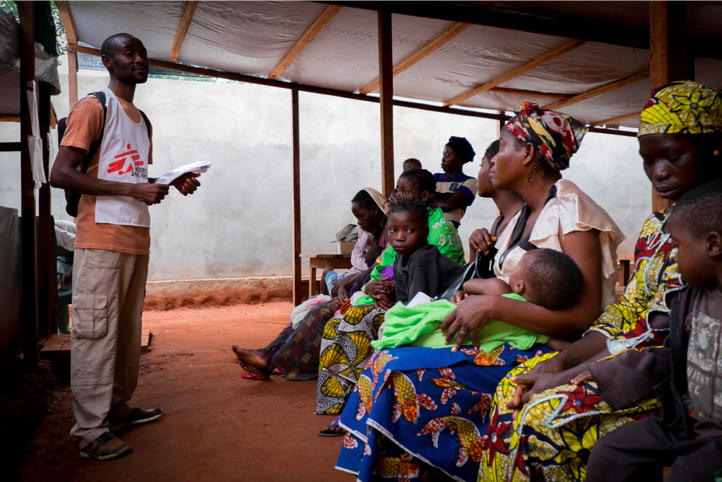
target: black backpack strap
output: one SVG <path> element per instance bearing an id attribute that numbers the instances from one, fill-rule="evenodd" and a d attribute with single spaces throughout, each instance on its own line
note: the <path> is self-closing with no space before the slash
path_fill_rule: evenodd
<path id="1" fill-rule="evenodd" d="M 151 124 L 147 116 L 143 111 L 139 109 L 139 111 L 142 117 L 145 122 L 149 139 L 150 139 L 151 135 Z"/>
<path id="2" fill-rule="evenodd" d="M 86 173 L 90 163 L 99 149 L 103 138 L 107 115 L 106 95 L 104 91 L 91 92 L 89 95 L 95 97 L 100 103 L 103 109 L 103 120 L 99 137 L 93 141 L 90 145 L 86 156 L 81 167 L 81 172 Z M 66 212 L 71 216 L 76 217 L 81 194 L 76 193 L 71 191 L 65 190 L 66 206 Z M 63 122 L 63 128 L 61 132 L 59 129 L 59 140 L 61 140 L 67 126 L 66 122 Z"/>
<path id="3" fill-rule="evenodd" d="M 57 121 L 58 144 L 58 149 L 61 145 L 62 141 L 62 139 L 67 128 L 67 117 L 64 117 Z"/>
<path id="4" fill-rule="evenodd" d="M 103 109 L 103 121 L 99 137 L 93 141 L 89 147 L 88 153 L 82 167 L 82 171 L 84 174 L 87 170 L 91 161 L 99 149 L 103 139 L 107 115 L 106 95 L 104 91 L 91 92 L 89 95 L 95 97 L 100 103 Z"/>

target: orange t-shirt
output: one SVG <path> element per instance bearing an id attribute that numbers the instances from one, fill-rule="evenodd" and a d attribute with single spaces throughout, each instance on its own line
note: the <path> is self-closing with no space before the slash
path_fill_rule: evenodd
<path id="1" fill-rule="evenodd" d="M 149 229 L 144 227 L 99 223 L 95 223 L 95 212 L 96 196 L 83 194 L 80 199 L 76 221 L 76 232 L 75 247 L 86 249 L 99 249 L 131 254 L 137 254 L 142 255 L 149 254 L 150 244 Z M 103 107 L 96 98 L 89 96 L 75 103 L 67 119 L 67 128 L 60 146 L 78 148 L 88 151 L 92 142 L 99 137 L 103 123 Z M 141 116 L 137 108 L 131 103 L 117 97 L 126 115 L 135 123 L 140 122 Z M 90 163 L 86 174 L 97 178 L 100 149 L 98 149 Z M 148 163 L 152 164 L 152 135 Z"/>

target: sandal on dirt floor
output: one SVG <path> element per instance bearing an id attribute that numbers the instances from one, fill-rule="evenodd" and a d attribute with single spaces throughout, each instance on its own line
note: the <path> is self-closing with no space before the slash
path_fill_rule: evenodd
<path id="1" fill-rule="evenodd" d="M 254 373 L 248 372 L 245 373 L 241 375 L 242 380 L 243 379 L 255 380 L 266 381 L 270 380 L 270 378 L 263 378 L 258 375 Z"/>
<path id="2" fill-rule="evenodd" d="M 338 437 L 346 435 L 346 430 L 339 426 L 340 415 L 339 417 L 336 417 L 332 423 L 323 427 L 318 431 L 318 435 L 324 437 Z"/>

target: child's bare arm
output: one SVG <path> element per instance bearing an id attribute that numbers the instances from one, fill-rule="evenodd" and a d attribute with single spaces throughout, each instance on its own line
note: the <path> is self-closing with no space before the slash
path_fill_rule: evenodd
<path id="1" fill-rule="evenodd" d="M 508 294 L 512 292 L 508 284 L 502 280 L 497 278 L 481 279 L 472 279 L 464 283 L 463 287 L 463 291 L 468 294 L 475 295 L 495 295 L 500 296 L 504 294 Z"/>

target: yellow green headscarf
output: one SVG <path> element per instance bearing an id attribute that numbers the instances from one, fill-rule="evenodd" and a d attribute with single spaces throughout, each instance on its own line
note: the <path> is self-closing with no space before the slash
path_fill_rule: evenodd
<path id="1" fill-rule="evenodd" d="M 718 91 L 712 88 L 693 81 L 676 81 L 661 87 L 656 90 L 642 112 L 638 137 L 650 134 L 705 134 L 722 131 L 722 97 Z"/>

